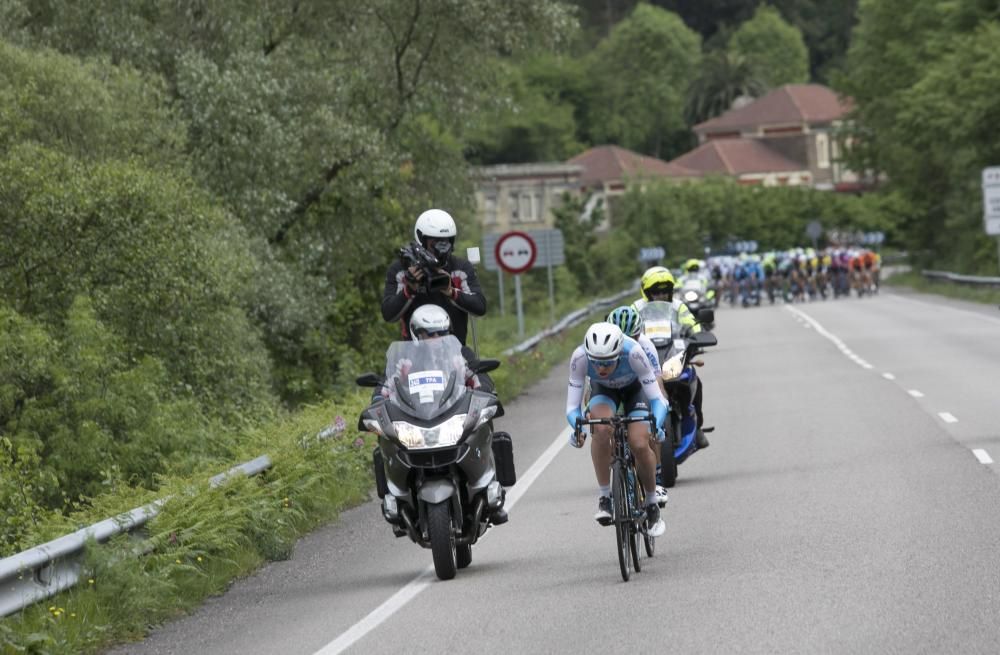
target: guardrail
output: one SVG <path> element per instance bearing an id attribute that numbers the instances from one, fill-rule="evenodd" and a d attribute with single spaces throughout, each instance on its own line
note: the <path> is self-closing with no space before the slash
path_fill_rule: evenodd
<path id="1" fill-rule="evenodd" d="M 89 526 L 41 545 L 0 560 L 0 617 L 5 616 L 77 585 L 81 575 L 82 558 L 87 543 L 91 540 L 101 544 L 120 534 L 132 532 L 159 514 L 160 508 L 171 498 L 167 497 Z M 577 323 L 601 307 L 612 304 L 635 292 L 633 288 L 612 296 L 592 302 L 586 307 L 570 313 L 553 326 L 504 352 L 505 356 L 531 349 L 544 338 L 556 334 Z M 270 468 L 272 464 L 269 456 L 263 455 L 210 478 L 209 483 L 213 489 L 235 475 L 253 476 Z M 322 438 L 331 436 L 328 429 L 317 435 Z"/>
<path id="2" fill-rule="evenodd" d="M 627 297 L 636 293 L 638 288 L 636 285 L 613 296 L 597 300 L 582 308 L 568 314 L 551 327 L 545 329 L 526 340 L 506 350 L 502 354 L 506 356 L 527 351 L 535 347 L 542 339 L 555 335 L 576 324 L 600 308 L 612 305 Z"/>
<path id="3" fill-rule="evenodd" d="M 1000 277 L 983 277 L 959 274 L 945 271 L 923 270 L 920 273 L 927 278 L 937 280 L 945 280 L 953 283 L 962 284 L 968 284 L 976 286 L 1000 286 Z"/>

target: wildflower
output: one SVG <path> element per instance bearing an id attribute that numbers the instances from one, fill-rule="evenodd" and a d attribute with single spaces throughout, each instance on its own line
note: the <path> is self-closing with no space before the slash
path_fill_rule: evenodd
<path id="1" fill-rule="evenodd" d="M 198 562 L 202 562 L 203 560 L 204 559 L 200 556 L 198 556 L 197 559 Z"/>
<path id="2" fill-rule="evenodd" d="M 73 612 L 69 614 L 71 618 L 76 618 L 76 614 L 77 613 Z"/>
<path id="3" fill-rule="evenodd" d="M 358 437 L 354 442 L 353 444 L 355 448 L 361 448 L 364 444 L 364 439 L 360 437 Z"/>
<path id="4" fill-rule="evenodd" d="M 51 606 L 47 609 L 51 612 L 53 612 L 57 609 L 56 608 L 55 606 Z"/>
<path id="5" fill-rule="evenodd" d="M 92 585 L 95 584 L 95 580 L 93 578 L 89 578 L 88 580 L 88 584 Z"/>
<path id="6" fill-rule="evenodd" d="M 171 533 L 168 540 L 171 545 L 176 544 L 178 540 L 177 537 L 176 533 L 172 532 Z"/>
<path id="7" fill-rule="evenodd" d="M 180 559 L 176 559 L 175 562 L 177 564 L 181 564 L 181 560 Z"/>

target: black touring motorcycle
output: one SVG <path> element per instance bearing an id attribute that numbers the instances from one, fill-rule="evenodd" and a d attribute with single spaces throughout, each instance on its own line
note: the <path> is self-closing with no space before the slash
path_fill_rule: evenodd
<path id="1" fill-rule="evenodd" d="M 505 432 L 493 432 L 492 419 L 503 416 L 503 408 L 496 395 L 466 387 L 466 371 L 483 374 L 500 366 L 498 360 L 465 361 L 459 340 L 451 335 L 422 341 L 393 342 L 388 351 L 384 377 L 369 373 L 357 378 L 358 385 L 385 389 L 381 395 L 360 415 L 359 429 L 377 434 L 379 446 L 374 455 L 374 472 L 383 515 L 397 537 L 408 536 L 413 542 L 431 550 L 436 574 L 442 580 L 450 579 L 471 563 L 471 548 L 492 524 L 504 501 L 504 487 L 515 483 L 511 440 Z"/>

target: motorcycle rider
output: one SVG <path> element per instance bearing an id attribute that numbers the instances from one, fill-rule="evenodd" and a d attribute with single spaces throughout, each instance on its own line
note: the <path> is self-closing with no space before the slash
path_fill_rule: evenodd
<path id="1" fill-rule="evenodd" d="M 569 444 L 580 449 L 586 440 L 585 432 L 577 430 L 576 421 L 584 417 L 580 406 L 585 381 L 590 378 L 592 394 L 586 412 L 592 418 L 608 418 L 614 415 L 620 402 L 629 416 L 645 416 L 652 412 L 657 428 L 657 440 L 663 439 L 662 426 L 668 407 L 647 356 L 640 345 L 609 322 L 593 323 L 587 330 L 583 344 L 577 347 L 570 360 L 570 373 L 567 390 L 566 417 L 573 430 Z M 665 527 L 660 515 L 655 489 L 655 455 L 651 447 L 649 427 L 644 421 L 628 425 L 628 442 L 635 459 L 640 479 L 646 491 L 645 506 L 650 535 L 655 537 L 663 534 Z M 610 467 L 613 457 L 611 425 L 599 425 L 592 428 L 591 454 L 599 489 L 598 510 L 594 517 L 601 525 L 611 525 L 612 517 Z"/>
<path id="2" fill-rule="evenodd" d="M 397 259 L 387 270 L 381 310 L 383 317 L 387 322 L 400 321 L 403 339 L 409 338 L 408 329 L 410 318 L 415 309 L 423 305 L 432 304 L 443 308 L 448 314 L 453 333 L 464 346 L 466 342 L 468 325 L 468 314 L 483 316 L 486 311 L 486 301 L 473 266 L 466 260 L 457 256 L 453 252 L 457 230 L 455 221 L 449 213 L 440 209 L 429 209 L 418 216 L 414 228 L 415 241 L 433 255 L 438 267 L 435 272 L 447 275 L 447 284 L 436 290 L 427 290 L 425 270 L 419 266 L 404 267 L 403 263 Z"/>
<path id="3" fill-rule="evenodd" d="M 640 289 L 642 297 L 634 302 L 632 306 L 639 312 L 646 303 L 653 301 L 662 301 L 669 302 L 677 312 L 679 322 L 686 333 L 691 334 L 701 332 L 701 327 L 685 304 L 679 299 L 674 299 L 673 294 L 675 279 L 669 270 L 661 266 L 657 266 L 647 269 L 640 281 Z M 697 423 L 696 444 L 699 449 L 707 448 L 710 444 L 702 428 L 704 423 L 702 405 L 704 381 L 699 377 L 699 385 L 692 402 L 695 408 Z"/>
<path id="4" fill-rule="evenodd" d="M 662 375 L 660 367 L 656 348 L 649 336 L 643 332 L 644 322 L 640 314 L 632 306 L 620 306 L 611 311 L 606 318 L 606 322 L 613 324 L 619 327 L 624 335 L 633 339 L 640 345 L 649 360 L 657 380 L 661 379 Z M 659 506 L 664 507 L 669 500 L 667 489 L 658 483 L 655 490 Z"/>

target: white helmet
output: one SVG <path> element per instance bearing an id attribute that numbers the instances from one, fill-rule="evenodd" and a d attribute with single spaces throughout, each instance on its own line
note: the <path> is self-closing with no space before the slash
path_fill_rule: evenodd
<path id="1" fill-rule="evenodd" d="M 588 329 L 585 336 L 584 345 L 588 358 L 596 360 L 605 360 L 617 358 L 622 352 L 624 340 L 624 336 L 619 326 L 606 322 L 592 324 Z"/>
<path id="2" fill-rule="evenodd" d="M 450 334 L 450 318 L 445 309 L 437 305 L 431 304 L 425 304 L 417 308 L 411 316 L 409 323 L 410 334 L 413 341 L 418 341 L 430 337 L 442 336 Z"/>
<path id="3" fill-rule="evenodd" d="M 414 233 L 416 240 L 420 243 L 426 238 L 435 238 L 439 239 L 448 238 L 454 238 L 457 234 L 456 224 L 453 218 L 448 212 L 438 209 L 429 209 L 419 215 L 415 224 Z"/>

